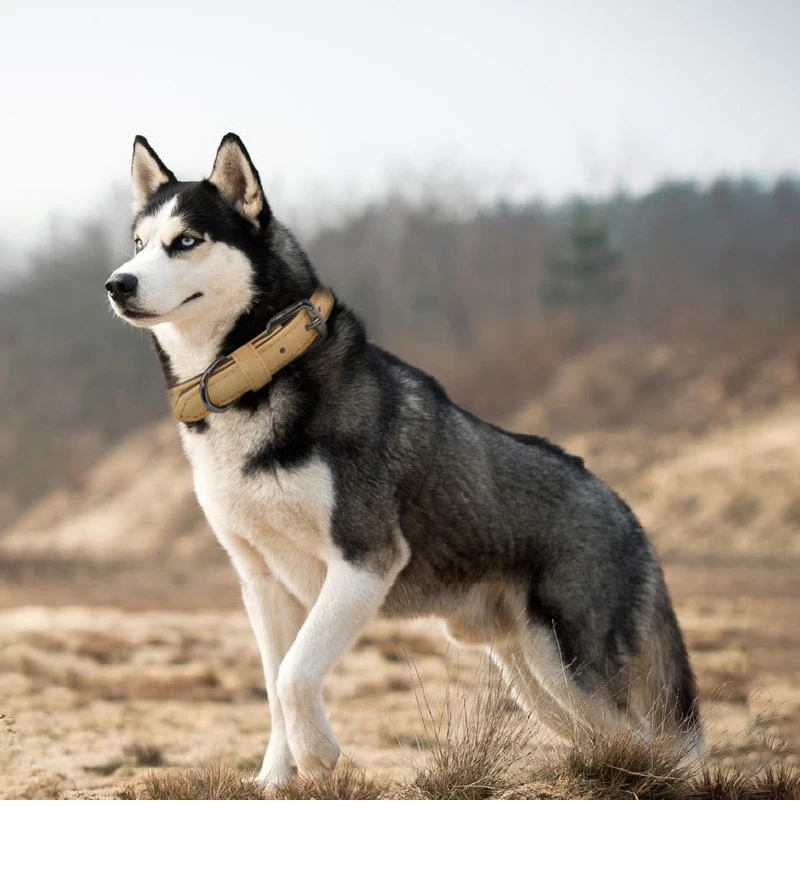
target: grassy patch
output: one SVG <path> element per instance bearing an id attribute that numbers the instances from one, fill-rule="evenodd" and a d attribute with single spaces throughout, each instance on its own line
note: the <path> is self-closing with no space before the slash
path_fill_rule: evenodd
<path id="1" fill-rule="evenodd" d="M 480 689 L 466 696 L 448 693 L 442 710 L 433 710 L 421 685 L 416 692 L 422 732 L 416 744 L 418 759 L 401 780 L 376 779 L 345 759 L 329 778 L 296 777 L 280 788 L 265 788 L 242 776 L 242 769 L 218 762 L 194 769 L 152 771 L 117 793 L 120 799 L 143 799 L 418 800 L 554 799 L 654 800 L 689 799 L 800 799 L 800 770 L 782 742 L 776 740 L 771 754 L 756 767 L 733 764 L 729 758 L 717 764 L 690 762 L 680 749 L 665 740 L 646 741 L 629 732 L 602 733 L 586 728 L 577 731 L 575 740 L 546 752 L 538 751 L 536 726 L 507 703 L 507 696 L 494 669 L 480 678 Z M 139 745 L 140 765 L 157 766 L 163 759 L 159 749 Z"/>
<path id="2" fill-rule="evenodd" d="M 755 770 L 723 766 L 686 767 L 672 750 L 649 747 L 624 735 L 601 738 L 593 735 L 586 743 L 566 748 L 546 763 L 518 770 L 504 759 L 497 745 L 491 746 L 489 760 L 481 760 L 468 744 L 456 742 L 451 750 L 436 755 L 429 766 L 415 770 L 408 781 L 378 780 L 346 761 L 326 780 L 299 776 L 278 789 L 262 787 L 233 766 L 217 763 L 190 769 L 151 771 L 137 782 L 124 786 L 117 794 L 118 799 L 172 800 L 355 800 L 590 799 L 618 800 L 630 799 L 800 799 L 800 768 L 779 761 Z"/>
<path id="3" fill-rule="evenodd" d="M 339 765 L 331 776 L 325 779 L 301 777 L 294 778 L 281 787 L 267 792 L 264 798 L 286 800 L 371 800 L 391 798 L 396 789 L 392 782 L 380 782 L 371 778 L 362 770 L 347 760 Z"/>
<path id="4" fill-rule="evenodd" d="M 251 800 L 264 798 L 264 789 L 253 781 L 242 777 L 241 772 L 231 766 L 216 762 L 201 767 L 148 773 L 139 782 L 127 786 L 119 792 L 118 797 L 124 799 L 167 800 Z"/>
<path id="5" fill-rule="evenodd" d="M 491 799 L 505 792 L 515 780 L 515 769 L 526 761 L 533 728 L 527 719 L 510 710 L 496 671 L 480 674 L 481 688 L 468 700 L 462 695 L 447 694 L 443 709 L 439 712 L 433 711 L 422 686 L 416 693 L 424 733 L 423 742 L 428 748 L 428 756 L 424 764 L 417 765 L 408 784 L 400 787 L 395 797 L 413 799 L 458 800 Z"/>

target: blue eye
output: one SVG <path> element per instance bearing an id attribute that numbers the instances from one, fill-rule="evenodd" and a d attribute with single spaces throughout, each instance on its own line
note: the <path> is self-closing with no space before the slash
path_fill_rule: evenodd
<path id="1" fill-rule="evenodd" d="M 196 245 L 198 240 L 196 238 L 189 235 L 185 235 L 180 238 L 180 243 L 183 248 L 190 248 Z"/>
<path id="2" fill-rule="evenodd" d="M 137 253 L 141 251 L 143 248 L 143 244 L 140 238 L 135 238 L 134 241 L 135 252 Z"/>

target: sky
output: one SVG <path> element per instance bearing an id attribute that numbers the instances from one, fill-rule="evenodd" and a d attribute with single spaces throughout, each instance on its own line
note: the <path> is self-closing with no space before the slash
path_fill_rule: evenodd
<path id="1" fill-rule="evenodd" d="M 110 189 L 127 184 L 133 136 L 141 132 L 180 179 L 207 176 L 220 138 L 231 129 L 245 140 L 276 213 L 312 223 L 376 198 L 392 187 L 467 183 L 478 199 L 538 197 L 553 201 L 576 193 L 599 195 L 621 189 L 639 193 L 668 178 L 692 178 L 704 183 L 721 174 L 757 176 L 767 181 L 786 173 L 800 173 L 800 51 L 800 3 L 789 0 L 720 0 L 519 2 L 335 0 L 149 2 L 53 2 L 0 0 L 0 62 L 3 134 L 0 138 L 0 242 L 6 247 L 35 245 L 55 214 L 80 217 L 103 205 Z"/>

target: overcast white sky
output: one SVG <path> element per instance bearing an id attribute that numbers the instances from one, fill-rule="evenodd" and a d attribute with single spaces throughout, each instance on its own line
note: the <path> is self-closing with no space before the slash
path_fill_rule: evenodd
<path id="1" fill-rule="evenodd" d="M 310 213 L 340 199 L 351 203 L 376 195 L 400 173 L 469 174 L 485 193 L 554 198 L 576 192 L 604 192 L 621 185 L 639 191 L 666 177 L 710 178 L 721 173 L 750 173 L 766 178 L 800 170 L 800 51 L 800 3 L 789 0 L 648 0 L 529 2 L 311 0 L 247 3 L 231 0 L 181 2 L 3 2 L 0 17 L 2 104 L 0 240 L 24 245 L 36 239 L 52 213 L 87 214 L 114 183 L 127 183 L 132 138 L 142 132 L 180 178 L 207 175 L 220 137 L 230 129 L 244 137 L 277 209 Z"/>

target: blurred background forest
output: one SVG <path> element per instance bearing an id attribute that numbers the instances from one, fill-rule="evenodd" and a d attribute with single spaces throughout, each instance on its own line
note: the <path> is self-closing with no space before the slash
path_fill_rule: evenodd
<path id="1" fill-rule="evenodd" d="M 758 374 L 766 358 L 790 349 L 800 321 L 800 181 L 788 177 L 768 187 L 754 180 L 721 178 L 708 186 L 667 182 L 646 195 L 570 201 L 550 208 L 538 202 L 465 208 L 468 190 L 460 197 L 433 189 L 424 197 L 390 196 L 304 239 L 322 277 L 365 318 L 373 339 L 437 374 L 459 403 L 501 422 L 525 402 L 545 392 L 562 370 L 594 346 L 630 347 L 628 379 L 643 377 L 641 348 L 659 343 L 680 346 L 683 363 L 694 353 L 699 372 L 734 350 L 740 360 L 720 387 L 734 400 Z M 166 415 L 166 401 L 148 337 L 112 319 L 104 295 L 103 280 L 127 255 L 127 193 L 120 192 L 96 215 L 77 224 L 53 219 L 47 236 L 19 267 L 0 273 L 0 403 L 5 410 L 0 435 L 0 521 L 7 523 L 48 490 L 75 485 L 100 454 L 132 431 Z M 601 373 L 586 367 L 586 392 L 572 405 L 540 419 L 546 434 L 561 434 L 591 424 L 630 425 L 636 413 L 660 414 L 663 426 L 708 426 L 720 411 L 719 403 L 691 410 L 668 404 L 665 389 L 684 372 L 666 367 L 655 379 L 635 384 L 642 404 L 619 409 L 620 397 L 593 395 L 590 381 Z M 768 391 L 750 400 L 767 406 L 781 397 Z"/>

